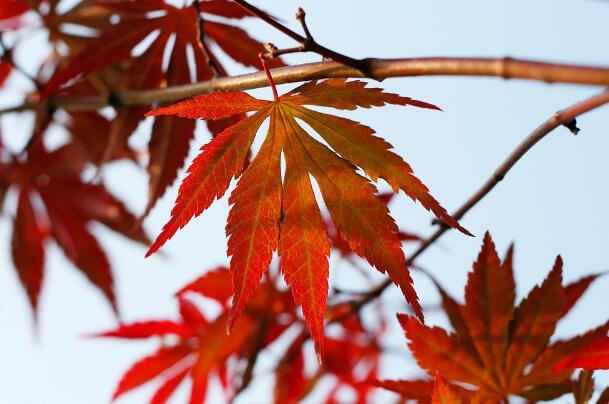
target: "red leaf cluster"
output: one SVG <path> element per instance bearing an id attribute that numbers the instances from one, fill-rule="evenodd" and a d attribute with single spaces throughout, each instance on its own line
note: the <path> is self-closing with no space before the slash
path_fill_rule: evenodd
<path id="1" fill-rule="evenodd" d="M 240 366 L 230 366 L 234 362 L 254 365 L 258 354 L 294 328 L 303 329 L 290 294 L 276 287 L 272 279 L 266 277 L 246 306 L 243 315 L 235 322 L 232 334 L 226 336 L 226 323 L 230 310 L 227 306 L 230 295 L 230 276 L 227 268 L 219 267 L 207 273 L 183 288 L 177 294 L 181 318 L 177 320 L 160 320 L 122 324 L 116 329 L 101 333 L 95 336 L 128 339 L 144 339 L 161 336 L 167 342 L 152 354 L 135 363 L 123 376 L 114 393 L 114 398 L 151 381 L 158 380 L 160 384 L 150 402 L 154 404 L 166 403 L 181 383 L 189 378 L 191 384 L 190 403 L 203 403 L 206 397 L 208 385 L 215 377 L 221 383 L 228 398 L 247 385 L 252 376 L 247 371 L 239 373 Z M 376 378 L 381 350 L 378 344 L 379 333 L 371 335 L 361 325 L 357 316 L 352 316 L 336 325 L 339 336 L 327 339 L 324 354 L 324 363 L 312 375 L 305 371 L 307 340 L 306 334 L 302 331 L 295 337 L 277 364 L 276 373 L 275 402 L 280 403 L 298 402 L 309 394 L 327 376 L 334 376 L 333 386 L 327 395 L 326 402 L 335 402 L 338 392 L 345 387 L 353 390 L 358 398 L 357 402 L 366 402 L 373 387 L 358 381 Z M 202 313 L 195 302 L 199 296 L 215 301 L 221 308 L 220 314 L 212 319 Z"/>
<path id="2" fill-rule="evenodd" d="M 82 172 L 92 163 L 99 171 L 109 162 L 125 159 L 140 163 L 143 157 L 149 176 L 149 198 L 142 217 L 146 215 L 175 179 L 186 158 L 196 126 L 194 121 L 177 117 L 155 117 L 147 150 L 133 150 L 129 140 L 144 118 L 149 106 L 127 108 L 114 104 L 112 113 L 93 111 L 58 111 L 41 108 L 36 115 L 31 138 L 22 151 L 4 150 L 1 161 L 0 196 L 10 188 L 19 191 L 12 247 L 14 261 L 32 303 L 36 307 L 43 276 L 44 246 L 47 240 L 55 240 L 83 273 L 114 303 L 113 281 L 107 257 L 89 230 L 91 221 L 100 221 L 115 230 L 141 242 L 147 241 L 133 215 L 101 185 L 93 185 L 82 180 Z M 226 72 L 215 49 L 219 48 L 231 58 L 247 66 L 253 66 L 264 47 L 239 27 L 217 19 L 237 21 L 252 16 L 235 3 L 227 0 L 202 0 L 197 8 L 188 1 L 179 8 L 161 0 L 100 0 L 75 2 L 7 0 L 0 7 L 0 30 L 45 30 L 51 51 L 31 79 L 37 90 L 27 98 L 35 100 L 60 93 L 77 96 L 106 95 L 110 100 L 115 91 L 153 89 L 211 79 Z M 27 78 L 26 70 L 13 66 L 13 51 L 21 46 L 21 35 L 15 35 L 5 40 L 0 69 L 0 87 L 4 84 L 11 71 L 18 70 Z M 69 134 L 68 145 L 60 150 L 47 152 L 43 146 L 50 135 L 48 128 L 60 128 Z M 55 169 L 65 175 L 64 165 L 70 165 L 69 181 L 62 178 L 62 188 L 42 191 L 41 185 L 50 177 L 55 185 Z M 213 134 L 219 132 L 243 116 L 210 121 L 208 125 Z M 82 214 L 67 215 L 73 205 L 85 210 Z M 32 9 L 30 20 L 20 17 Z M 21 20 L 34 22 L 24 27 Z M 273 65 L 282 65 L 278 58 Z M 75 158 L 73 162 L 62 160 Z"/>
<path id="3" fill-rule="evenodd" d="M 29 148 L 27 158 L 0 164 L 0 202 L 11 189 L 19 194 L 14 220 L 12 243 L 12 257 L 20 280 L 27 292 L 32 308 L 36 311 L 44 276 L 45 246 L 49 240 L 55 241 L 69 259 L 105 296 L 116 311 L 113 277 L 108 258 L 90 229 L 92 223 L 99 223 L 114 231 L 143 244 L 147 243 L 147 238 L 141 229 L 135 229 L 136 219 L 123 204 L 105 189 L 103 185 L 83 182 L 80 175 L 87 160 L 81 149 L 74 145 L 67 145 L 50 152 L 38 141 Z"/>

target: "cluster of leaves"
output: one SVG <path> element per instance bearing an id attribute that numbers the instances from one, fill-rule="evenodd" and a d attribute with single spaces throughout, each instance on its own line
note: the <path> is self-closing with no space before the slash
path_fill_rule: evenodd
<path id="1" fill-rule="evenodd" d="M 513 248 L 509 250 L 503 261 L 499 259 L 490 235 L 487 233 L 480 253 L 469 276 L 465 292 L 465 304 L 460 304 L 440 288 L 442 305 L 454 330 L 450 332 L 438 327 L 429 327 L 406 315 L 397 315 L 409 341 L 409 348 L 420 366 L 431 375 L 438 375 L 447 381 L 455 395 L 462 401 L 487 402 L 505 401 L 512 394 L 534 401 L 555 399 L 572 390 L 572 363 L 563 361 L 590 343 L 601 344 L 609 329 L 609 322 L 578 336 L 566 340 L 550 341 L 557 324 L 571 309 L 597 276 L 593 275 L 567 285 L 562 285 L 562 260 L 558 256 L 552 270 L 542 284 L 534 288 L 519 305 L 515 306 L 515 288 L 512 265 Z M 374 384 L 396 392 L 408 399 L 430 400 L 433 390 L 433 380 L 384 380 Z"/>
<path id="2" fill-rule="evenodd" d="M 125 325 L 99 336 L 126 338 L 146 338 L 169 334 L 177 336 L 177 342 L 164 346 L 153 355 L 138 362 L 125 374 L 116 391 L 115 397 L 156 378 L 163 380 L 152 403 L 162 403 L 189 374 L 192 381 L 191 403 L 203 402 L 203 394 L 196 385 L 207 386 L 212 371 L 217 371 L 227 396 L 231 397 L 249 384 L 253 367 L 260 352 L 284 348 L 276 363 L 274 399 L 277 403 L 299 403 L 313 392 L 325 376 L 332 376 L 333 387 L 326 389 L 325 403 L 341 402 L 341 389 L 347 388 L 352 393 L 352 402 L 368 402 L 375 388 L 383 388 L 400 394 L 404 400 L 437 403 L 467 403 L 507 402 L 510 396 L 517 395 L 533 402 L 554 399 L 572 393 L 576 403 L 588 403 L 594 391 L 592 372 L 587 371 L 574 378 L 573 367 L 596 369 L 606 367 L 606 342 L 609 322 L 570 339 L 551 341 L 557 323 L 566 316 L 599 275 L 592 275 L 562 286 L 562 260 L 558 257 L 552 270 L 542 284 L 534 288 L 520 304 L 515 305 L 515 287 L 512 268 L 513 248 L 500 261 L 490 235 L 486 234 L 482 250 L 468 279 L 464 304 L 460 304 L 438 285 L 443 309 L 455 331 L 451 333 L 440 328 L 426 326 L 413 317 L 397 315 L 409 341 L 409 347 L 420 366 L 432 377 L 413 380 L 378 380 L 383 350 L 381 341 L 385 332 L 385 324 L 381 320 L 372 328 L 363 326 L 361 317 L 353 312 L 351 305 L 335 304 L 325 318 L 334 327 L 331 337 L 327 337 L 318 367 L 313 371 L 305 367 L 308 335 L 289 292 L 278 286 L 278 269 L 267 272 L 228 337 L 224 336 L 224 325 L 231 312 L 228 292 L 231 281 L 228 268 L 214 269 L 177 292 L 184 321 L 179 322 L 157 321 Z M 194 295 L 215 299 L 222 309 L 216 319 L 201 328 L 196 338 L 185 313 Z M 187 344 L 189 348 L 176 360 L 172 352 Z M 248 364 L 246 371 L 223 373 L 231 363 L 233 369 L 243 369 L 243 362 Z M 212 343 L 215 338 L 227 338 L 221 349 Z M 606 403 L 609 396 L 607 388 L 596 402 Z M 204 371 L 198 377 L 195 371 L 200 366 Z M 284 342 L 285 335 L 291 335 L 291 343 Z M 300 330 L 294 338 L 293 328 Z"/>
<path id="3" fill-rule="evenodd" d="M 277 403 L 301 402 L 323 382 L 331 386 L 324 400 L 337 403 L 346 388 L 357 402 L 367 402 L 374 388 L 383 387 L 420 402 L 497 402 L 516 394 L 532 401 L 552 399 L 572 391 L 577 402 L 588 402 L 594 389 L 591 370 L 609 368 L 609 322 L 569 340 L 551 342 L 555 327 L 598 276 L 591 276 L 563 287 L 560 256 L 546 280 L 516 306 L 511 251 L 501 261 L 488 234 L 469 278 L 462 305 L 439 287 L 443 306 L 454 332 L 426 326 L 401 245 L 405 241 L 419 241 L 418 237 L 399 230 L 386 205 L 392 196 L 379 195 L 375 183 L 384 179 L 397 194 L 401 191 L 433 213 L 442 224 L 469 234 L 437 201 L 404 160 L 373 129 L 349 119 L 317 111 L 316 106 L 347 110 L 395 105 L 437 110 L 437 106 L 343 79 L 311 80 L 279 97 L 267 67 L 264 63 L 275 100 L 261 100 L 239 91 L 208 94 L 148 112 L 156 104 L 127 107 L 117 102 L 116 92 L 160 89 L 228 75 L 217 49 L 246 67 L 257 67 L 263 46 L 235 24 L 253 15 L 230 0 L 200 0 L 177 7 L 162 0 L 83 0 L 71 3 L 67 9 L 60 0 L 6 0 L 0 8 L 0 90 L 14 71 L 25 76 L 34 89 L 24 97 L 41 102 L 53 96 L 105 96 L 112 111 L 66 111 L 38 108 L 30 137 L 22 150 L 10 150 L 0 142 L 0 211 L 13 219 L 11 251 L 17 273 L 36 314 L 44 275 L 46 246 L 54 241 L 78 270 L 90 280 L 118 312 L 110 262 L 91 229 L 98 223 L 141 244 L 150 244 L 140 224 L 177 177 L 184 164 L 199 119 L 205 120 L 212 137 L 188 168 L 170 218 L 148 251 L 148 256 L 163 246 L 174 234 L 225 194 L 233 180 L 239 180 L 229 199 L 231 208 L 226 229 L 230 267 L 212 270 L 177 292 L 180 320 L 159 320 L 126 324 L 97 336 L 130 339 L 163 338 L 160 349 L 131 366 L 119 383 L 114 398 L 158 378 L 161 382 L 151 402 L 164 404 L 184 381 L 191 380 L 191 403 L 204 402 L 210 380 L 217 378 L 229 398 L 249 386 L 259 355 L 279 345 L 286 349 L 276 362 L 274 398 Z M 349 259 L 358 255 L 397 284 L 415 316 L 398 316 L 417 362 L 434 380 L 378 380 L 385 324 L 380 319 L 375 329 L 366 328 L 351 304 L 328 306 L 330 249 Z M 147 204 L 138 218 L 98 180 L 86 181 L 86 174 L 121 159 L 145 166 L 149 178 Z M 14 62 L 13 53 L 19 46 L 20 32 L 44 30 L 49 40 L 49 52 L 32 75 Z M 131 140 L 143 119 L 153 120 L 146 150 L 134 150 Z M 251 150 L 260 127 L 268 120 L 270 126 L 256 155 Z M 217 304 L 220 313 L 214 317 L 201 310 L 201 301 Z M 60 145 L 51 140 L 54 128 L 68 135 Z M 311 341 L 319 363 L 307 364 Z M 314 191 L 316 186 L 329 214 L 324 215 Z M 270 264 L 275 252 L 279 257 L 277 268 Z M 584 368 L 577 379 L 572 379 L 575 368 Z M 283 65 L 281 59 L 272 59 L 271 66 Z M 325 334 L 325 324 L 331 323 L 332 333 Z M 598 401 L 607 402 L 607 390 Z"/>
<path id="4" fill-rule="evenodd" d="M 370 180 L 385 179 L 396 192 L 401 190 L 435 214 L 442 222 L 466 232 L 429 193 L 427 188 L 413 175 L 411 167 L 390 150 L 391 145 L 374 135 L 374 130 L 353 121 L 309 109 L 305 105 L 332 107 L 343 110 L 391 104 L 437 109 L 434 105 L 367 87 L 361 82 L 336 79 L 307 83 L 272 102 L 258 100 L 242 92 L 215 93 L 154 111 L 146 164 L 149 177 L 149 193 L 143 219 L 175 179 L 187 155 L 197 122 L 189 118 L 205 119 L 214 137 L 192 164 L 181 187 L 172 217 L 148 252 L 153 253 L 180 228 L 224 193 L 233 178 L 242 176 L 230 201 L 232 208 L 227 229 L 234 299 L 229 323 L 233 323 L 253 293 L 276 250 L 281 255 L 281 271 L 292 290 L 296 303 L 302 306 L 319 353 L 323 348 L 323 322 L 326 306 L 330 238 L 344 240 L 342 251 L 352 250 L 388 276 L 401 288 L 419 318 L 423 317 L 401 247 L 401 235 Z M 47 31 L 53 50 L 33 79 L 42 97 L 59 93 L 77 96 L 99 94 L 109 96 L 116 91 L 150 89 L 201 81 L 227 73 L 210 46 L 216 45 L 238 62 L 250 67 L 258 62 L 257 53 L 264 48 L 238 27 L 215 21 L 211 16 L 237 20 L 250 16 L 248 12 L 229 0 L 206 0 L 178 8 L 160 0 L 96 0 L 79 2 L 64 11 L 56 1 L 23 4 L 16 1 L 10 20 L 17 20 L 35 4 L 35 14 Z M 142 153 L 131 149 L 129 141 L 149 106 L 128 108 L 115 105 L 111 120 L 99 112 L 39 111 L 31 140 L 23 151 L 4 160 L 4 188 L 23 188 L 14 175 L 23 159 L 38 164 L 32 145 L 44 150 L 49 126 L 59 126 L 69 133 L 69 146 L 82 151 L 88 163 L 100 167 L 114 160 L 129 159 L 137 163 Z M 97 264 L 78 256 L 63 243 L 64 250 L 114 303 L 110 271 L 105 256 L 98 247 Z M 261 124 L 270 117 L 270 129 L 260 151 L 249 167 L 244 170 L 254 138 Z M 333 220 L 323 222 L 309 177 L 314 176 Z M 122 234 L 145 241 L 133 215 L 124 213 Z M 300 126 L 298 119 L 311 126 L 331 147 L 324 147 Z M 14 237 L 15 251 L 40 243 L 31 241 L 37 237 Z M 33 300 L 40 287 L 30 275 L 21 277 Z M 27 273 L 23 266 L 41 266 L 37 263 L 24 263 L 14 256 L 19 273 Z M 286 158 L 287 174 L 282 185 L 280 164 L 282 154 Z M 38 227 L 37 222 L 18 220 L 19 226 Z M 82 178 L 84 163 L 69 175 Z M 91 192 L 86 196 L 98 203 L 96 195 Z M 78 245 L 73 251 L 91 250 Z M 359 166 L 369 179 L 355 171 Z M 49 169 L 40 162 L 39 172 Z"/>
<path id="5" fill-rule="evenodd" d="M 150 106 L 123 108 L 117 106 L 110 115 L 97 112 L 57 111 L 40 109 L 36 115 L 31 138 L 23 150 L 16 151 L 3 148 L 0 158 L 0 196 L 15 191 L 18 203 L 12 214 L 14 221 L 12 249 L 14 264 L 35 310 L 43 279 L 44 247 L 47 239 L 54 239 L 70 259 L 105 295 L 114 307 L 115 301 L 111 269 L 106 255 L 90 232 L 89 223 L 97 221 L 126 236 L 145 244 L 149 242 L 138 225 L 175 179 L 186 158 L 197 125 L 191 120 L 174 117 L 159 117 L 154 120 L 147 150 L 133 150 L 129 141 Z M 101 95 L 109 96 L 113 91 L 152 89 L 204 80 L 227 73 L 221 62 L 211 48 L 217 47 L 234 60 L 253 67 L 263 46 L 238 27 L 217 19 L 236 21 L 251 17 L 249 13 L 233 2 L 226 0 L 201 0 L 198 10 L 189 3 L 180 9 L 160 0 L 87 0 L 66 4 L 56 0 L 11 0 L 0 5 L 0 40 L 3 51 L 0 60 L 0 90 L 12 72 L 28 73 L 14 63 L 13 55 L 25 33 L 43 29 L 48 35 L 50 51 L 31 78 L 35 91 L 27 96 L 33 100 L 59 93 L 78 96 Z M 99 166 L 124 158 L 146 166 L 149 177 L 149 194 L 147 206 L 139 220 L 100 184 L 82 180 L 89 165 Z M 50 141 L 52 129 L 59 129 L 70 135 L 67 144 L 60 147 Z M 233 121 L 208 121 L 212 134 L 220 131 Z M 2 212 L 10 215 L 12 204 L 6 204 Z M 164 53 L 169 59 L 163 64 Z"/>
<path id="6" fill-rule="evenodd" d="M 124 324 L 116 329 L 98 334 L 95 336 L 128 339 L 142 339 L 162 337 L 165 342 L 157 351 L 132 365 L 119 382 L 114 394 L 114 398 L 154 380 L 160 380 L 159 385 L 150 402 L 156 404 L 165 403 L 187 378 L 191 381 L 190 403 L 204 403 L 210 381 L 218 379 L 228 399 L 246 387 L 251 380 L 253 368 L 260 352 L 275 345 L 286 345 L 279 339 L 292 338 L 276 367 L 275 403 L 300 403 L 320 382 L 332 383 L 325 401 L 333 403 L 341 390 L 349 389 L 357 396 L 357 402 L 366 402 L 372 389 L 370 385 L 359 383 L 362 379 L 377 378 L 381 351 L 379 340 L 383 331 L 372 334 L 365 329 L 356 315 L 347 316 L 334 325 L 336 337 L 327 338 L 323 361 L 313 372 L 305 371 L 307 335 L 289 292 L 281 289 L 271 275 L 267 275 L 244 309 L 243 315 L 235 322 L 232 334 L 226 336 L 226 322 L 229 316 L 230 278 L 228 268 L 220 267 L 208 272 L 176 293 L 181 318 L 177 320 L 158 320 Z M 210 318 L 201 312 L 196 302 L 202 298 L 214 301 L 220 310 L 218 315 Z M 336 314 L 344 311 L 338 306 Z"/>
<path id="7" fill-rule="evenodd" d="M 100 289 L 116 311 L 116 302 L 110 264 L 103 250 L 88 228 L 91 223 L 97 222 L 118 233 L 144 244 L 149 242 L 142 230 L 134 230 L 135 216 L 102 185 L 82 182 L 80 174 L 86 162 L 84 153 L 74 145 L 66 145 L 49 153 L 40 142 L 31 145 L 26 159 L 15 159 L 9 163 L 0 162 L 0 205 L 8 190 L 14 189 L 18 193 L 12 240 L 12 256 L 19 278 L 27 292 L 32 308 L 36 311 L 43 280 L 46 243 L 51 239 L 57 243 L 72 262 L 96 287 Z"/>

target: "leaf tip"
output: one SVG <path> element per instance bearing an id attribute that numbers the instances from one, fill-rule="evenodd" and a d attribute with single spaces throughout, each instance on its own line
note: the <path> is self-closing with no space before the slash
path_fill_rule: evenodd
<path id="1" fill-rule="evenodd" d="M 153 243 L 149 248 L 145 255 L 145 259 L 149 257 L 155 253 L 162 247 L 166 240 L 160 236 L 153 242 Z"/>
<path id="2" fill-rule="evenodd" d="M 146 113 L 145 116 L 148 117 L 152 117 L 157 116 L 166 115 L 166 113 L 165 108 L 161 108 L 153 110 L 152 110 Z"/>
<path id="3" fill-rule="evenodd" d="M 476 237 L 475 235 L 465 228 L 460 225 L 456 229 L 465 235 L 471 237 Z"/>

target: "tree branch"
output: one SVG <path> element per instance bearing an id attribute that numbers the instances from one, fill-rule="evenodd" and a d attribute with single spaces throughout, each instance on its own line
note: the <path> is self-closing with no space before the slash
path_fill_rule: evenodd
<path id="1" fill-rule="evenodd" d="M 459 76 L 500 77 L 506 79 L 521 79 L 554 83 L 561 83 L 609 86 L 609 67 L 596 67 L 577 65 L 558 64 L 508 58 L 439 58 L 380 59 L 371 59 L 370 67 L 375 77 L 382 79 L 394 77 L 433 76 Z M 81 96 L 59 95 L 50 96 L 44 103 L 47 107 L 69 110 L 97 110 L 112 104 L 126 107 L 178 101 L 204 93 L 262 88 L 269 86 L 265 72 L 259 72 L 229 77 L 216 78 L 208 81 L 153 90 L 116 92 L 109 96 Z M 294 83 L 309 80 L 329 78 L 360 78 L 365 76 L 359 71 L 334 61 L 321 62 L 276 68 L 271 70 L 274 81 L 278 84 Z M 0 111 L 0 113 L 16 112 L 41 108 L 41 103 L 35 100 L 30 100 L 21 105 Z"/>
<path id="2" fill-rule="evenodd" d="M 507 157 L 480 188 L 452 215 L 455 219 L 459 220 L 475 206 L 500 182 L 511 169 L 531 148 L 557 128 L 564 125 L 574 133 L 574 120 L 579 116 L 609 103 L 609 88 L 604 92 L 573 105 L 554 114 L 526 137 Z M 350 301 L 351 313 L 347 313 L 333 320 L 336 321 L 348 315 L 356 312 L 368 303 L 380 296 L 387 287 L 391 285 L 392 281 L 388 279 L 359 299 Z M 445 233 L 451 229 L 444 224 L 440 224 L 440 228 L 422 243 L 420 247 L 409 257 L 409 266 Z"/>
<path id="3" fill-rule="evenodd" d="M 232 0 L 243 8 L 286 35 L 291 38 L 300 43 L 301 47 L 296 51 L 301 52 L 313 52 L 342 64 L 353 68 L 361 72 L 366 77 L 377 79 L 369 65 L 370 59 L 355 59 L 340 53 L 336 52 L 317 43 L 312 37 L 304 20 L 304 11 L 299 9 L 296 17 L 301 23 L 305 32 L 306 38 L 290 29 L 272 17 L 267 13 L 250 4 L 244 0 Z"/>
<path id="4" fill-rule="evenodd" d="M 212 71 L 215 77 L 222 76 L 226 76 L 226 73 L 214 56 L 209 47 L 205 38 L 205 22 L 202 16 L 202 13 L 200 4 L 200 0 L 193 1 L 193 6 L 197 15 L 199 34 L 198 42 L 201 50 L 205 58 L 208 65 Z"/>

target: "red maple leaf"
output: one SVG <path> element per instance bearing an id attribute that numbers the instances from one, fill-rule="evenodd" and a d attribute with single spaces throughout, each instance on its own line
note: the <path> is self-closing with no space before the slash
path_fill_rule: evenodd
<path id="1" fill-rule="evenodd" d="M 234 322 L 254 291 L 269 264 L 274 251 L 278 251 L 281 258 L 281 271 L 292 291 L 295 301 L 302 307 L 318 351 L 323 351 L 323 320 L 326 307 L 329 245 L 327 232 L 310 181 L 310 174 L 316 180 L 335 227 L 354 252 L 365 258 L 382 273 L 387 273 L 400 288 L 419 317 L 423 316 L 406 264 L 396 226 L 385 205 L 376 195 L 376 188 L 355 170 L 358 165 L 373 181 L 383 177 L 396 191 L 401 189 L 448 224 L 466 232 L 429 193 L 427 189 L 413 174 L 410 166 L 390 150 L 392 145 L 373 135 L 373 130 L 357 122 L 307 109 L 304 104 L 351 109 L 389 104 L 421 106 L 436 109 L 432 105 L 365 86 L 362 82 L 332 79 L 321 82 L 309 82 L 272 102 L 256 99 L 243 92 L 216 93 L 205 95 L 151 112 L 150 116 L 173 115 L 189 118 L 220 119 L 255 110 L 253 115 L 228 128 L 202 148 L 202 152 L 188 168 L 188 175 L 181 185 L 171 218 L 148 251 L 148 256 L 156 251 L 180 229 L 210 206 L 213 201 L 223 195 L 234 177 L 241 177 L 229 200 L 232 206 L 226 227 L 234 294 L 230 323 Z M 257 155 L 241 176 L 246 156 L 260 126 L 270 116 L 268 133 Z M 312 127 L 334 150 L 329 149 L 310 136 L 295 119 L 301 119 Z M 281 179 L 280 164 L 282 152 L 286 161 L 285 179 Z"/>
<path id="2" fill-rule="evenodd" d="M 324 222 L 326 226 L 331 247 L 341 254 L 344 258 L 349 258 L 355 254 L 349 245 L 349 244 L 341 235 L 334 225 L 332 221 L 331 217 L 324 216 Z M 423 241 L 423 238 L 413 233 L 400 229 L 399 229 L 397 234 L 400 241 L 405 242 L 412 242 L 417 243 Z M 396 194 L 394 193 L 384 193 L 376 195 L 383 203 L 388 204 Z"/>
<path id="3" fill-rule="evenodd" d="M 482 250 L 468 278 L 465 294 L 465 305 L 459 304 L 445 292 L 441 290 L 442 304 L 455 331 L 451 333 L 438 327 L 427 327 L 415 319 L 404 315 L 397 315 L 409 341 L 409 347 L 420 366 L 431 375 L 438 375 L 452 383 L 464 383 L 476 389 L 468 391 L 480 400 L 501 401 L 513 394 L 533 400 L 547 400 L 556 398 L 570 391 L 572 370 L 557 365 L 562 360 L 608 332 L 609 322 L 574 338 L 550 343 L 556 324 L 583 293 L 589 283 L 581 281 L 566 287 L 562 286 L 562 260 L 558 257 L 553 269 L 542 284 L 534 288 L 518 306 L 514 306 L 515 294 L 512 265 L 512 249 L 503 261 L 499 259 L 491 238 L 487 232 Z M 410 393 L 418 381 L 390 381 L 376 384 L 402 394 L 407 398 L 418 398 Z"/>
<path id="4" fill-rule="evenodd" d="M 141 229 L 135 229 L 136 218 L 111 194 L 100 184 L 85 183 L 81 179 L 81 174 L 86 162 L 84 155 L 80 149 L 73 145 L 64 146 L 50 153 L 38 142 L 29 148 L 27 159 L 0 164 L 0 194 L 4 195 L 9 189 L 15 189 L 19 194 L 13 229 L 12 244 L 13 262 L 35 312 L 37 308 L 39 295 L 43 281 L 46 240 L 53 239 L 78 269 L 102 292 L 116 310 L 113 279 L 109 262 L 104 251 L 89 229 L 90 223 L 97 222 L 140 243 L 147 243 L 147 238 Z"/>

